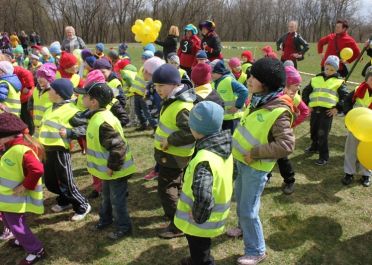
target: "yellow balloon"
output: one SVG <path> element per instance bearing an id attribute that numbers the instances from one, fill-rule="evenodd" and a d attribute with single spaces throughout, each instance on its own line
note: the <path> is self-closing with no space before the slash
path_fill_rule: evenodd
<path id="1" fill-rule="evenodd" d="M 140 19 L 138 19 L 135 21 L 135 25 L 141 26 L 140 27 L 144 25 L 144 21 Z"/>
<path id="2" fill-rule="evenodd" d="M 159 20 L 155 20 L 154 23 L 155 24 L 159 26 L 160 28 L 162 26 L 162 22 Z"/>
<path id="3" fill-rule="evenodd" d="M 143 40 L 141 36 L 136 34 L 135 37 L 136 42 L 142 42 L 142 40 Z"/>
<path id="4" fill-rule="evenodd" d="M 345 118 L 345 124 L 348 130 L 352 132 L 355 130 L 357 124 L 355 124 L 356 119 L 360 116 L 366 114 L 372 115 L 372 110 L 362 107 L 357 107 L 359 108 L 355 108 L 348 112 Z"/>
<path id="5" fill-rule="evenodd" d="M 370 114 L 363 114 L 359 116 L 358 116 L 353 123 L 353 127 L 354 127 L 352 132 L 355 137 L 359 140 L 365 142 L 372 142 L 372 115 Z M 371 151 L 371 155 L 372 157 L 372 153 Z"/>
<path id="6" fill-rule="evenodd" d="M 148 17 L 144 20 L 144 23 L 148 25 L 152 25 L 153 23 L 154 22 L 152 18 Z"/>
<path id="7" fill-rule="evenodd" d="M 141 31 L 141 27 L 137 25 L 133 25 L 131 29 L 134 34 L 136 34 L 140 32 Z"/>
<path id="8" fill-rule="evenodd" d="M 353 50 L 350 48 L 343 48 L 340 53 L 340 55 L 341 59 L 345 60 L 345 61 L 350 59 L 351 57 L 352 59 L 353 54 Z"/>
<path id="9" fill-rule="evenodd" d="M 362 165 L 367 169 L 371 170 L 372 168 L 372 157 L 371 153 L 372 147 L 372 142 L 360 142 L 357 149 L 357 156 L 360 163 Z"/>

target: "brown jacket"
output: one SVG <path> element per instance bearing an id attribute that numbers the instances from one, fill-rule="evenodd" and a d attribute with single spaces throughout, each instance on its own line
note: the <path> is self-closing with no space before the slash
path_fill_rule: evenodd
<path id="1" fill-rule="evenodd" d="M 270 110 L 281 107 L 289 109 L 281 115 L 279 117 L 273 125 L 269 133 L 268 140 L 268 144 L 260 145 L 251 149 L 251 155 L 253 159 L 277 159 L 285 157 L 289 155 L 294 151 L 295 145 L 295 137 L 293 131 L 291 127 L 292 119 L 291 108 L 290 103 L 280 98 L 277 98 L 258 108 L 253 110 L 254 111 L 263 108 Z"/>

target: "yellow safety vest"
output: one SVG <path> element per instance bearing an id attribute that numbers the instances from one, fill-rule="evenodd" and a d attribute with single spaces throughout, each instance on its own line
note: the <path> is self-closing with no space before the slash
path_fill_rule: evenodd
<path id="1" fill-rule="evenodd" d="M 242 84 L 244 85 L 246 83 L 247 79 L 247 75 L 243 70 L 238 80 L 237 81 Z"/>
<path id="2" fill-rule="evenodd" d="M 293 100 L 293 102 L 294 106 L 297 107 L 299 106 L 302 100 L 301 94 L 300 96 L 297 92 Z"/>
<path id="3" fill-rule="evenodd" d="M 185 74 L 187 74 L 185 70 L 181 68 L 178 69 L 181 79 L 182 79 Z"/>
<path id="4" fill-rule="evenodd" d="M 132 71 L 128 70 L 121 70 L 121 75 L 125 74 L 130 77 L 132 84 L 136 78 L 137 72 Z M 133 93 L 129 93 L 130 87 L 123 79 L 123 90 L 127 97 L 133 96 Z"/>
<path id="5" fill-rule="evenodd" d="M 97 177 L 104 180 L 111 180 L 120 178 L 131 175 L 136 172 L 136 169 L 132 155 L 119 120 L 109 111 L 105 110 L 106 111 L 100 111 L 93 115 L 88 124 L 87 131 L 87 166 L 88 172 Z M 109 151 L 104 148 L 100 143 L 100 134 L 99 129 L 102 123 L 107 122 L 111 126 L 119 133 L 127 148 L 123 165 L 120 171 L 114 171 L 112 177 L 107 174 L 108 169 L 107 164 L 107 160 L 109 156 Z"/>
<path id="6" fill-rule="evenodd" d="M 177 146 L 169 145 L 166 151 L 162 150 L 161 146 L 161 142 L 169 137 L 169 135 L 175 132 L 180 130 L 176 124 L 176 118 L 178 114 L 181 110 L 186 109 L 190 111 L 193 107 L 193 102 L 186 102 L 177 100 L 172 103 L 164 110 L 162 108 L 161 112 L 158 126 L 156 130 L 154 138 L 155 138 L 154 144 L 155 148 L 166 153 L 177 156 L 182 157 L 188 157 L 192 155 L 194 151 L 194 143 L 189 145 L 181 146 Z"/>
<path id="7" fill-rule="evenodd" d="M 119 95 L 119 88 L 118 90 L 119 86 L 121 89 L 122 85 L 122 84 L 119 79 L 115 78 L 113 79 L 109 82 L 107 82 L 107 84 L 112 90 L 115 98 L 116 97 Z"/>
<path id="8" fill-rule="evenodd" d="M 233 137 L 233 148 L 232 152 L 235 159 L 257 170 L 268 172 L 272 170 L 276 162 L 276 159 L 265 159 L 255 160 L 251 163 L 247 164 L 244 159 L 244 156 L 255 146 L 268 144 L 268 139 L 269 133 L 273 125 L 280 115 L 286 111 L 290 112 L 286 108 L 280 107 L 271 111 L 263 108 L 253 112 L 249 114 L 249 108 L 245 113 L 238 126 L 234 132 Z"/>
<path id="9" fill-rule="evenodd" d="M 12 84 L 5 80 L 0 80 L 0 84 L 5 83 L 8 87 L 8 97 L 1 103 L 4 105 L 5 105 L 8 111 L 18 116 L 20 116 L 21 109 L 20 92 L 15 89 Z"/>
<path id="10" fill-rule="evenodd" d="M 234 107 L 235 107 L 236 101 L 238 97 L 234 94 L 233 89 L 231 84 L 233 80 L 236 80 L 231 76 L 227 76 L 222 80 L 220 81 L 217 88 L 215 86 L 215 82 L 212 83 L 212 87 L 217 90 L 217 91 L 221 98 L 224 102 L 224 120 L 231 120 L 239 118 L 241 118 L 243 114 L 243 110 L 238 110 L 237 112 L 233 113 L 229 113 L 229 110 Z"/>
<path id="11" fill-rule="evenodd" d="M 62 138 L 59 133 L 61 128 L 65 128 L 67 131 L 72 128 L 69 121 L 79 110 L 73 102 L 71 102 L 63 105 L 58 108 L 53 110 L 52 106 L 48 109 L 47 109 L 42 120 L 39 135 L 39 139 L 38 137 L 40 143 L 46 146 L 60 146 L 66 149 L 70 149 L 70 143 L 71 139 L 67 138 Z"/>
<path id="12" fill-rule="evenodd" d="M 369 107 L 372 103 L 372 96 L 369 95 L 369 91 L 367 89 L 363 98 L 356 98 L 353 108 L 360 107 L 364 107 L 369 108 Z M 357 91 L 359 87 L 359 86 L 354 90 Z"/>
<path id="13" fill-rule="evenodd" d="M 46 110 L 54 104 L 49 100 L 49 98 L 48 91 L 46 91 L 42 94 L 41 95 L 41 91 L 36 88 L 35 88 L 33 92 L 33 113 L 34 123 L 35 127 L 40 127 L 42 119 Z"/>
<path id="14" fill-rule="evenodd" d="M 242 66 L 242 70 L 245 74 L 246 73 L 248 68 L 252 67 L 252 64 L 250 63 L 243 63 Z"/>
<path id="15" fill-rule="evenodd" d="M 143 77 L 143 67 L 141 67 L 136 75 L 135 79 L 133 80 L 132 85 L 129 89 L 129 92 L 132 93 L 137 94 L 144 97 L 146 93 L 146 82 Z"/>
<path id="16" fill-rule="evenodd" d="M 331 108 L 335 107 L 339 100 L 337 89 L 344 83 L 344 79 L 339 79 L 335 77 L 330 78 L 325 81 L 323 76 L 318 76 L 311 79 L 311 86 L 313 87 L 313 91 L 310 95 L 310 100 L 309 107 L 318 107 Z"/>
<path id="17" fill-rule="evenodd" d="M 231 199 L 233 188 L 233 160 L 232 155 L 226 160 L 211 151 L 201 150 L 196 155 L 190 162 L 186 170 L 184 177 L 184 181 L 181 194 L 177 205 L 177 209 L 174 220 L 175 225 L 186 234 L 201 237 L 215 237 L 222 234 L 229 214 Z M 209 163 L 213 176 L 213 182 L 212 193 L 214 200 L 214 206 L 208 220 L 201 224 L 196 223 L 190 216 L 194 202 L 194 198 L 192 188 L 195 168 L 199 163 L 205 161 Z"/>
<path id="18" fill-rule="evenodd" d="M 25 153 L 31 150 L 29 147 L 20 144 L 13 146 L 5 152 L 0 161 L 0 211 L 15 213 L 23 213 L 30 212 L 38 214 L 42 214 L 44 212 L 43 199 L 43 190 L 41 177 L 39 180 L 35 189 L 33 190 L 26 190 L 25 195 L 17 196 L 13 194 L 14 188 L 22 184 L 25 178 L 23 170 L 23 157 Z"/>

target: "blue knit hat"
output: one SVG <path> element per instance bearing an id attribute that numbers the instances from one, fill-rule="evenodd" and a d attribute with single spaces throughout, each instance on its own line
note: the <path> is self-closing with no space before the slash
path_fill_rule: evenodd
<path id="1" fill-rule="evenodd" d="M 118 47 L 119 53 L 121 52 L 125 52 L 128 48 L 128 45 L 125 43 L 120 43 Z"/>
<path id="2" fill-rule="evenodd" d="M 59 42 L 57 41 L 55 42 L 54 42 L 50 45 L 49 49 L 50 53 L 60 55 L 62 51 L 61 50 L 61 46 Z"/>
<path id="3" fill-rule="evenodd" d="M 336 69 L 336 72 L 339 68 L 339 63 L 340 61 L 338 57 L 334 55 L 329 55 L 331 56 L 328 56 L 325 62 L 325 66 L 326 64 L 330 65 Z"/>
<path id="4" fill-rule="evenodd" d="M 197 52 L 196 57 L 198 59 L 208 59 L 206 52 L 203 50 L 201 50 Z"/>
<path id="5" fill-rule="evenodd" d="M 230 72 L 226 67 L 223 60 L 220 60 L 213 66 L 212 73 L 215 73 L 223 75 L 228 74 Z"/>
<path id="6" fill-rule="evenodd" d="M 154 53 L 152 51 L 148 50 L 147 50 L 143 52 L 142 55 L 142 59 L 146 60 L 151 58 L 154 57 Z"/>
<path id="7" fill-rule="evenodd" d="M 103 43 L 99 42 L 101 43 L 97 43 L 96 46 L 95 46 L 98 51 L 103 52 L 105 47 Z"/>
<path id="8" fill-rule="evenodd" d="M 155 71 L 152 76 L 152 79 L 153 83 L 162 84 L 170 84 L 179 85 L 181 82 L 181 78 L 179 72 L 175 67 L 170 64 L 164 64 L 155 70 Z"/>
<path id="9" fill-rule="evenodd" d="M 85 58 L 85 62 L 89 65 L 89 67 L 93 68 L 94 67 L 94 63 L 95 63 L 97 59 L 96 57 L 92 55 L 93 56 L 89 56 Z"/>
<path id="10" fill-rule="evenodd" d="M 61 79 L 57 79 L 50 84 L 51 88 L 62 98 L 65 100 L 71 99 L 73 92 L 73 85 L 71 81 L 69 79 L 65 78 L 59 78 Z"/>
<path id="11" fill-rule="evenodd" d="M 107 59 L 103 58 L 96 60 L 93 65 L 93 68 L 96 69 L 105 69 L 110 70 L 112 69 L 112 65 L 111 64 Z"/>
<path id="12" fill-rule="evenodd" d="M 148 44 L 145 46 L 143 48 L 144 51 L 151 51 L 153 53 L 157 52 L 156 51 L 156 49 L 154 45 L 155 44 L 149 43 L 151 44 Z"/>
<path id="13" fill-rule="evenodd" d="M 202 101 L 195 105 L 190 112 L 189 117 L 189 127 L 193 130 L 205 136 L 207 136 L 221 131 L 223 121 L 224 117 L 224 109 L 219 105 L 211 101 Z"/>

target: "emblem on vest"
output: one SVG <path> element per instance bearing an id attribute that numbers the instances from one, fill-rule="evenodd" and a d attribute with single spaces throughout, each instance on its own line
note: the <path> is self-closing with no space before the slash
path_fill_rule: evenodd
<path id="1" fill-rule="evenodd" d="M 89 138 L 92 139 L 95 137 L 89 132 L 88 135 Z"/>
<path id="2" fill-rule="evenodd" d="M 5 161 L 4 162 L 9 166 L 14 166 L 15 164 L 13 161 L 7 158 L 3 160 Z"/>
<path id="3" fill-rule="evenodd" d="M 257 115 L 257 120 L 260 122 L 264 122 L 264 119 L 261 113 L 260 113 L 258 114 Z"/>

